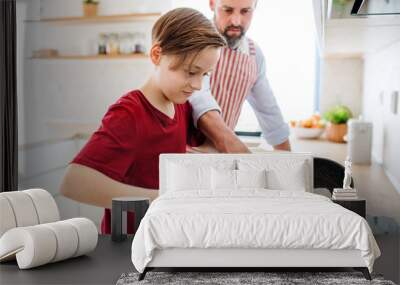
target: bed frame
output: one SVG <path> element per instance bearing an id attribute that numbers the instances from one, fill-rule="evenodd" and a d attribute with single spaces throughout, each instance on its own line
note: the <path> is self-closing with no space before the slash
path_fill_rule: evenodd
<path id="1" fill-rule="evenodd" d="M 161 269 L 182 268 L 191 270 L 200 268 L 207 271 L 212 271 L 223 268 L 241 272 L 246 271 L 260 271 L 271 270 L 271 268 L 283 268 L 288 271 L 294 268 L 308 268 L 312 269 L 317 268 L 353 268 L 354 270 L 361 271 L 367 280 L 372 279 L 359 250 L 342 250 L 298 249 L 239 249 L 235 248 L 219 249 L 194 249 L 170 248 L 172 249 L 156 250 L 154 253 L 153 259 L 139 276 L 139 280 L 143 280 L 147 272 L 156 269 Z"/>
<path id="2" fill-rule="evenodd" d="M 202 249 L 194 248 L 168 248 L 170 249 L 155 250 L 153 259 L 139 276 L 139 281 L 144 279 L 147 272 L 157 269 L 181 269 L 193 271 L 200 269 L 207 271 L 215 271 L 222 268 L 226 270 L 242 272 L 245 271 L 264 271 L 268 270 L 282 268 L 288 271 L 298 268 L 314 269 L 354 268 L 354 270 L 361 271 L 367 280 L 371 280 L 371 276 L 359 250 L 340 250 L 318 249 L 281 249 L 217 248 Z M 309 167 L 307 191 L 313 192 L 313 159 L 311 154 L 305 153 L 270 153 L 268 154 L 235 154 L 223 155 L 224 159 L 251 158 L 259 158 L 264 159 L 281 157 L 283 159 L 302 159 L 308 163 Z M 168 178 L 166 169 L 169 161 L 186 159 L 191 160 L 207 160 L 210 164 L 214 160 L 220 158 L 221 154 L 213 154 L 201 155 L 195 154 L 182 156 L 182 154 L 162 154 L 160 157 L 160 195 L 167 190 L 162 186 L 166 184 Z"/>

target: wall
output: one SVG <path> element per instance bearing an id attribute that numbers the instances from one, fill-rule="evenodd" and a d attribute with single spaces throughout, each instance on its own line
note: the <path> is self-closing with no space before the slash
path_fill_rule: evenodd
<path id="1" fill-rule="evenodd" d="M 363 108 L 364 117 L 368 120 L 373 122 L 374 133 L 373 134 L 373 155 L 376 160 L 382 163 L 388 176 L 399 193 L 400 193 L 400 117 L 400 99 L 397 106 L 398 112 L 394 115 L 390 110 L 390 105 L 392 92 L 396 91 L 400 92 L 400 40 L 374 53 L 367 54 L 365 58 L 365 63 L 363 87 L 364 91 Z"/>
<path id="2" fill-rule="evenodd" d="M 24 84 L 23 97 L 25 101 L 22 106 L 31 106 L 23 110 L 24 139 L 23 143 L 38 142 L 53 136 L 54 122 L 89 123 L 97 124 L 109 105 L 126 92 L 141 85 L 151 70 L 151 66 L 147 59 L 119 60 L 46 60 L 29 59 L 33 51 L 42 48 L 55 48 L 62 54 L 95 54 L 98 34 L 102 32 L 131 32 L 140 31 L 147 35 L 146 43 L 149 47 L 151 29 L 153 22 L 126 22 L 83 24 L 79 23 L 68 24 L 60 23 L 24 22 L 21 18 L 20 25 L 26 32 L 19 37 L 20 45 L 25 48 L 22 55 L 24 59 L 21 73 Z M 81 0 L 62 1 L 57 0 L 31 1 L 29 9 L 37 10 L 36 14 L 27 15 L 29 19 L 78 15 L 81 13 Z M 149 5 L 146 10 L 140 1 L 116 0 L 102 0 L 100 7 L 100 14 L 124 14 L 137 11 L 159 12 L 166 8 L 164 4 L 155 5 L 156 1 L 145 1 Z M 170 1 L 157 1 L 161 3 L 167 3 Z M 40 8 L 34 7 L 40 4 Z"/>
<path id="3" fill-rule="evenodd" d="M 322 59 L 321 78 L 321 90 L 320 109 L 323 114 L 330 106 L 341 103 L 349 106 L 355 117 L 362 115 L 365 120 L 373 122 L 373 159 L 384 166 L 387 176 L 400 194 L 400 152 L 398 148 L 400 144 L 400 114 L 395 115 L 390 112 L 390 101 L 392 92 L 396 90 L 400 92 L 400 40 L 395 40 L 393 43 L 363 54 L 341 53 L 327 55 Z M 400 109 L 400 101 L 397 108 Z"/>
<path id="4" fill-rule="evenodd" d="M 323 57 L 321 91 L 321 110 L 324 112 L 329 105 L 337 103 L 345 103 L 349 105 L 357 116 L 362 113 L 362 105 L 363 88 L 364 66 L 363 68 L 364 55 L 373 54 L 377 54 L 394 43 L 400 41 L 400 16 L 394 16 L 350 17 L 348 15 L 343 18 L 327 18 L 322 21 L 317 21 L 317 29 L 323 30 L 320 40 L 321 53 Z M 316 10 L 316 14 L 320 13 L 325 14 L 327 6 L 322 5 L 323 11 Z M 326 4 L 332 1 L 323 1 L 322 4 Z M 319 5 L 314 5 L 318 10 Z"/>
<path id="5" fill-rule="evenodd" d="M 320 113 L 322 114 L 334 105 L 343 104 L 347 106 L 352 110 L 354 117 L 358 117 L 361 113 L 362 99 L 362 87 L 363 65 L 363 59 L 359 57 L 354 58 L 340 57 L 326 57 L 321 60 L 321 82 Z"/>

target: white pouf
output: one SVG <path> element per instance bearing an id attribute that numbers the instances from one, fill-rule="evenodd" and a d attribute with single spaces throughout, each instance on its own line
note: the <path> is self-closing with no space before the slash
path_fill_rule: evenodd
<path id="1" fill-rule="evenodd" d="M 1 219 L 0 226 L 0 237 L 6 232 L 11 229 L 17 227 L 16 223 L 14 213 L 9 201 L 4 197 L 0 195 L 0 215 Z"/>
<path id="2" fill-rule="evenodd" d="M 13 192 L 4 192 L 0 194 L 6 198 L 9 202 L 13 211 L 17 227 L 31 226 L 39 223 L 38 216 L 36 212 L 35 207 L 32 200 L 29 195 L 28 195 L 22 191 L 17 191 Z"/>
<path id="3" fill-rule="evenodd" d="M 94 223 L 90 220 L 86 218 L 77 218 L 61 221 L 59 211 L 56 202 L 48 191 L 41 189 L 28 189 L 30 190 L 7 192 L 0 193 L 0 262 L 16 259 L 20 269 L 26 269 L 83 255 L 95 249 L 98 239 L 98 232 Z"/>
<path id="4" fill-rule="evenodd" d="M 0 239 L 0 261 L 10 260 L 15 256 L 20 269 L 26 269 L 36 267 L 45 264 L 83 255 L 91 251 L 97 246 L 98 236 L 97 230 L 93 222 L 85 218 L 75 218 L 69 220 L 54 222 L 55 223 L 37 225 L 28 227 L 21 227 L 12 229 L 6 232 Z"/>
<path id="5" fill-rule="evenodd" d="M 21 192 L 28 194 L 34 203 L 35 208 L 39 219 L 39 224 L 55 222 L 60 220 L 60 216 L 58 208 L 56 203 L 54 199 L 50 193 L 45 190 L 41 189 L 30 189 Z"/>

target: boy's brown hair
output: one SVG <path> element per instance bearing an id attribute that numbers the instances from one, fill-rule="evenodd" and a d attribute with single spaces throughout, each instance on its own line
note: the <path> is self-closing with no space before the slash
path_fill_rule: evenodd
<path id="1" fill-rule="evenodd" d="M 187 8 L 177 8 L 168 12 L 159 18 L 153 27 L 152 32 L 152 42 L 160 45 L 162 54 L 167 55 L 174 55 L 178 56 L 178 60 L 174 65 L 173 69 L 185 62 L 190 57 L 192 62 L 202 50 L 208 47 L 213 47 L 217 48 L 225 46 L 226 42 L 214 26 L 211 21 L 207 19 L 204 15 L 195 9 Z"/>

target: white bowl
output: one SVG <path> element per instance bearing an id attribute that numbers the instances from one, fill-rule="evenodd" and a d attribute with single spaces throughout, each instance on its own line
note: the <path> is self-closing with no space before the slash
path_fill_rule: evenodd
<path id="1" fill-rule="evenodd" d="M 293 133 L 295 134 L 297 138 L 308 139 L 315 139 L 320 137 L 324 131 L 326 129 L 322 128 L 309 128 L 296 127 L 292 128 Z"/>

